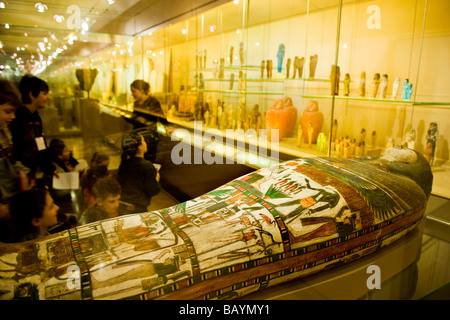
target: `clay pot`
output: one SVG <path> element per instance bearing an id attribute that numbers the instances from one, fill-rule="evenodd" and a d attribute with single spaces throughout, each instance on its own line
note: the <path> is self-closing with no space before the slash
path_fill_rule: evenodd
<path id="1" fill-rule="evenodd" d="M 274 104 L 266 113 L 266 121 L 267 139 L 270 141 L 278 141 L 283 138 L 286 126 L 287 118 L 287 111 L 284 107 L 284 103 L 282 99 L 276 99 Z M 271 129 L 279 129 L 278 139 L 272 135 Z"/>
<path id="2" fill-rule="evenodd" d="M 323 114 L 319 110 L 317 101 L 310 101 L 309 105 L 306 108 L 303 112 L 300 119 L 302 127 L 303 135 L 303 140 L 307 143 L 309 142 L 308 135 L 308 131 L 309 125 L 307 124 L 311 123 L 313 131 L 311 139 L 311 143 L 314 144 L 317 142 L 317 138 L 322 129 L 323 123 Z"/>

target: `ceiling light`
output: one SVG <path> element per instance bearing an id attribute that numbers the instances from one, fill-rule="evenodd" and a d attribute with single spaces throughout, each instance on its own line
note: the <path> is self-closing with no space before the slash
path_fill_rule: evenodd
<path id="1" fill-rule="evenodd" d="M 7 23 L 3 26 L 7 29 L 11 28 L 10 27 L 8 23 Z"/>
<path id="2" fill-rule="evenodd" d="M 37 10 L 37 11 L 41 13 L 45 12 L 48 8 L 45 4 L 38 2 L 40 3 L 35 3 L 35 6 L 34 6 Z"/>
<path id="3" fill-rule="evenodd" d="M 0 3 L 0 9 L 4 9 L 6 6 L 6 2 L 2 1 Z"/>
<path id="4" fill-rule="evenodd" d="M 57 14 L 53 16 L 53 18 L 56 22 L 61 23 L 64 21 L 64 16 Z"/>
<path id="5" fill-rule="evenodd" d="M 187 29 L 185 29 L 183 28 L 181 32 L 182 32 L 183 35 L 186 35 L 187 33 Z"/>

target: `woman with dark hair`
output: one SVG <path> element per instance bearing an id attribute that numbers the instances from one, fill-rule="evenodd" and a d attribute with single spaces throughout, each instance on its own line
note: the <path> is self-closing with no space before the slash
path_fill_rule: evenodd
<path id="1" fill-rule="evenodd" d="M 155 162 L 158 142 L 159 141 L 157 129 L 157 123 L 158 119 L 163 125 L 168 124 L 160 103 L 156 98 L 150 95 L 150 84 L 142 80 L 134 80 L 130 86 L 131 92 L 134 100 L 134 110 L 131 118 L 126 120 L 132 124 L 134 129 L 137 129 L 143 136 L 147 144 L 147 151 L 145 155 L 145 159 Z"/>
<path id="2" fill-rule="evenodd" d="M 128 211 L 119 208 L 120 214 L 146 212 L 152 197 L 159 193 L 160 189 L 159 181 L 160 177 L 152 162 L 144 159 L 144 155 L 147 151 L 147 145 L 145 140 L 142 135 L 136 132 L 125 133 L 122 140 L 122 150 L 123 150 L 121 163 L 118 170 L 117 179 L 122 188 L 121 201 L 132 205 L 135 208 L 129 208 Z"/>
<path id="3" fill-rule="evenodd" d="M 59 208 L 54 202 L 47 189 L 31 189 L 19 193 L 13 196 L 11 200 L 10 207 L 12 234 L 12 241 L 17 242 L 26 241 L 40 238 L 48 235 L 48 229 L 58 223 L 57 216 Z"/>

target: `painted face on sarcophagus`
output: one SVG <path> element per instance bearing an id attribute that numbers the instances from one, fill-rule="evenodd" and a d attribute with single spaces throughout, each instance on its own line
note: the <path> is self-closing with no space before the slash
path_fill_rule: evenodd
<path id="1" fill-rule="evenodd" d="M 362 257 L 390 244 L 414 229 L 423 217 L 431 187 L 432 176 L 429 164 L 416 151 L 394 148 L 381 157 L 354 159 L 324 158 L 297 159 L 255 171 L 232 181 L 199 197 L 162 210 L 118 217 L 81 226 L 31 242 L 0 245 L 0 287 L 3 299 L 17 299 L 25 296 L 43 299 L 228 299 L 240 297 L 275 284 L 312 274 Z M 29 291 L 18 290 L 28 284 Z"/>

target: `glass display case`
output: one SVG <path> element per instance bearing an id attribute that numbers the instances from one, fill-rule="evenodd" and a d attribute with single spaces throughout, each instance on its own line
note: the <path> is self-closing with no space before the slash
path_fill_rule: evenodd
<path id="1" fill-rule="evenodd" d="M 151 94 L 158 98 L 169 121 L 190 133 L 198 135 L 199 147 L 216 152 L 256 168 L 294 157 L 324 156 L 355 157 L 360 155 L 377 156 L 388 146 L 402 144 L 425 155 L 432 165 L 434 176 L 433 194 L 449 198 L 450 190 L 444 180 L 450 176 L 448 140 L 450 93 L 446 88 L 450 81 L 449 60 L 450 27 L 444 15 L 449 11 L 450 5 L 447 0 L 418 1 L 384 0 L 365 1 L 361 0 L 241 0 L 232 1 L 163 27 L 145 31 L 131 39 L 124 39 L 88 58 L 66 65 L 64 70 L 74 82 L 74 70 L 78 68 L 94 68 L 100 71 L 89 95 L 114 112 L 125 114 L 134 111 L 129 86 L 134 79 L 143 79 L 151 84 Z M 269 129 L 278 129 L 278 136 Z M 223 141 L 223 149 L 216 144 Z"/>

